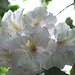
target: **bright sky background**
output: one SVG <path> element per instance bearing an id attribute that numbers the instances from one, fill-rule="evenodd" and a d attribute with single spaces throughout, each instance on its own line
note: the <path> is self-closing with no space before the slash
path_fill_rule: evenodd
<path id="1" fill-rule="evenodd" d="M 49 3 L 48 7 L 48 11 L 54 14 L 55 15 L 57 15 L 59 11 L 60 11 L 68 5 L 74 2 L 72 1 L 74 0 L 53 0 Z M 9 0 L 12 6 L 13 5 L 18 4 L 21 8 L 25 8 L 25 11 L 24 12 L 30 11 L 37 7 L 41 5 L 40 1 L 38 0 L 28 0 L 24 2 L 21 0 Z M 71 17 L 74 21 L 74 26 L 75 24 L 75 13 L 74 6 L 71 6 L 68 8 L 67 9 L 57 16 L 58 22 L 57 20 L 58 24 L 60 22 L 64 22 L 67 17 Z"/>
<path id="2" fill-rule="evenodd" d="M 60 11 L 68 5 L 74 2 L 72 1 L 74 0 L 51 0 L 53 1 L 49 3 L 48 8 L 48 12 L 50 12 L 54 14 L 55 15 L 57 15 L 59 12 Z M 35 8 L 40 6 L 41 4 L 42 3 L 38 0 L 28 0 L 24 2 L 21 1 L 23 0 L 15 0 L 17 1 L 13 0 L 9 0 L 11 4 L 11 5 L 15 5 L 18 4 L 21 8 L 25 8 L 25 11 L 23 12 L 27 12 L 33 10 Z M 75 13 L 74 6 L 71 6 L 68 8 L 60 14 L 57 16 L 57 23 L 62 22 L 64 22 L 67 17 L 71 17 L 74 21 L 74 26 L 75 24 Z M 71 68 L 71 66 L 66 65 L 64 68 L 64 71 L 66 68 L 67 72 L 68 74 L 69 72 L 69 71 Z M 67 66 L 67 69 L 66 67 Z"/>

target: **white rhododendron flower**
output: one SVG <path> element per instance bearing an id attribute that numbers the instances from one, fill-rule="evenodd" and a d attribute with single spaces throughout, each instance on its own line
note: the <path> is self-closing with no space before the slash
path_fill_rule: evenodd
<path id="1" fill-rule="evenodd" d="M 34 75 L 43 71 L 43 69 L 50 69 L 48 68 L 52 67 L 50 60 L 50 55 L 51 57 L 52 53 L 47 53 L 50 52 L 48 48 L 46 47 L 50 44 L 48 43 L 49 41 L 49 33 L 46 28 L 36 27 L 35 26 L 34 32 L 32 29 L 31 32 L 27 32 L 25 31 L 20 34 L 19 35 L 18 37 L 13 39 L 13 40 L 10 41 L 10 44 L 8 49 L 9 49 L 11 54 L 11 58 L 9 59 L 13 60 L 9 63 L 11 63 L 11 67 L 7 74 L 8 75 L 12 74 L 11 75 L 15 74 L 14 75 L 18 74 L 18 71 L 17 70 L 21 70 L 21 73 L 20 71 L 19 75 L 24 74 L 24 75 L 27 74 L 32 75 L 30 74 Z M 18 67 L 22 67 L 22 70 L 21 68 L 19 69 Z M 16 67 L 18 69 L 15 71 Z M 46 43 L 45 45 L 43 44 Z"/>
<path id="2" fill-rule="evenodd" d="M 60 68 L 62 68 L 65 64 L 70 65 L 72 65 L 74 62 L 75 56 L 74 58 L 75 48 L 75 43 L 72 42 L 75 41 L 74 37 L 75 39 L 75 34 L 74 36 L 75 32 L 75 29 L 70 29 L 70 28 L 67 24 L 63 23 L 61 23 L 59 24 L 55 27 L 56 34 L 55 32 L 56 42 L 55 41 L 56 45 L 55 48 L 56 46 L 56 51 L 52 57 L 53 63 L 54 65 Z"/>
<path id="3" fill-rule="evenodd" d="M 50 35 L 53 35 L 53 33 L 55 25 L 53 24 L 55 24 L 57 20 L 56 15 L 55 17 L 52 13 L 48 13 L 46 9 L 42 7 L 37 7 L 32 11 L 27 12 L 25 18 L 24 16 L 23 21 L 27 28 L 28 28 L 36 26 L 42 26 L 40 27 L 46 26 L 48 28 Z"/>
<path id="4" fill-rule="evenodd" d="M 6 32 L 10 37 L 16 36 L 16 32 L 18 31 L 22 31 L 24 27 L 22 24 L 23 12 L 24 9 L 20 9 L 22 8 L 19 9 L 13 13 L 11 10 L 10 10 L 4 14 L 3 18 L 2 19 L 2 30 Z"/>
<path id="5" fill-rule="evenodd" d="M 38 7 L 36 8 L 32 11 L 26 13 L 26 18 L 28 16 L 31 20 L 31 21 L 30 25 L 33 26 L 40 26 L 38 25 L 43 26 L 49 24 L 55 24 L 57 20 L 55 16 L 54 17 L 52 13 L 48 13 L 46 9 L 42 7 Z"/>
<path id="6" fill-rule="evenodd" d="M 69 26 L 64 23 L 61 23 L 56 26 L 55 25 L 55 24 L 57 20 L 55 15 L 54 17 L 52 13 L 48 13 L 46 9 L 42 7 L 38 7 L 31 11 L 27 12 L 24 17 L 23 14 L 23 10 L 25 9 L 21 9 L 21 8 L 15 11 L 14 13 L 10 10 L 4 14 L 3 18 L 2 19 L 2 26 L 0 32 L 0 66 L 6 67 L 10 67 L 9 71 L 5 74 L 8 75 L 33 75 L 40 74 L 38 73 L 45 71 L 43 70 L 47 70 L 52 67 L 55 66 L 59 68 L 65 67 L 63 66 L 66 65 L 72 65 L 74 62 L 75 56 L 74 58 L 75 52 L 75 28 L 71 29 L 70 28 Z M 52 35 L 54 35 L 54 38 L 52 38 Z"/>
<path id="7" fill-rule="evenodd" d="M 48 44 L 50 37 L 49 39 L 49 34 L 48 30 L 44 27 L 44 28 L 39 27 L 35 27 L 33 32 L 33 30 L 29 31 L 31 32 L 27 32 L 25 31 L 20 34 L 22 35 L 19 35 L 20 38 L 13 39 L 13 41 L 11 41 L 10 46 L 10 50 L 13 51 L 14 51 L 13 48 L 13 43 L 15 46 L 14 45 L 15 51 L 16 49 L 18 53 L 18 51 L 22 51 L 23 54 L 24 52 L 23 58 L 25 57 L 29 57 L 27 59 L 28 62 L 30 60 L 35 63 L 33 64 L 37 64 L 36 63 L 40 66 L 38 67 L 41 68 L 48 69 L 49 67 L 50 62 L 49 61 L 50 57 L 46 54 L 45 54 L 47 49 L 47 51 L 48 51 L 47 47 L 49 43 Z M 21 44 L 15 43 L 18 41 L 14 41 L 18 39 L 22 41 L 18 42 Z M 18 61 L 17 65 L 19 65 L 17 66 L 22 65 L 21 61 L 20 63 Z M 26 62 L 22 60 L 22 58 L 21 59 L 21 60 L 24 64 Z M 20 56 L 22 57 L 22 55 Z M 17 53 L 16 54 L 17 56 Z"/>
<path id="8" fill-rule="evenodd" d="M 47 25 L 50 24 L 55 24 L 56 20 L 56 17 L 51 14 L 52 13 L 48 14 L 46 10 L 46 9 L 42 7 L 39 7 L 34 10 L 35 11 L 36 9 L 36 14 L 38 14 L 34 16 L 38 18 L 37 19 L 36 21 L 35 24 L 30 22 L 32 22 L 36 20 L 35 19 L 31 19 L 28 15 L 28 14 L 30 15 L 29 13 L 24 17 L 22 13 L 23 13 L 23 9 L 19 9 L 13 13 L 11 10 L 10 10 L 4 14 L 3 18 L 2 19 L 1 35 L 0 37 L 6 36 L 7 34 L 7 38 L 4 37 L 4 39 L 1 43 L 0 41 L 0 49 L 1 47 L 0 52 L 1 53 L 0 56 L 2 57 L 0 57 L 2 64 L 1 62 L 1 66 L 10 67 L 11 67 L 8 73 L 7 74 L 7 75 L 9 74 L 14 75 L 12 74 L 17 75 L 19 70 L 22 70 L 20 71 L 19 75 L 21 75 L 22 73 L 22 72 L 20 72 L 23 70 L 23 74 L 23 75 L 27 74 L 31 75 L 29 74 L 36 74 L 42 71 L 44 70 L 42 69 L 50 69 L 48 68 L 52 67 L 50 57 L 53 53 L 52 53 L 48 47 L 49 47 L 50 36 Z M 20 67 L 22 68 L 20 69 L 17 69 L 15 73 L 15 69 L 19 67 Z M 34 25 L 35 26 L 31 26 L 30 23 Z M 40 25 L 36 25 L 39 23 Z M 41 26 L 42 23 L 43 27 Z M 4 32 L 4 36 L 3 34 Z M 39 22 L 40 20 L 40 23 Z"/>

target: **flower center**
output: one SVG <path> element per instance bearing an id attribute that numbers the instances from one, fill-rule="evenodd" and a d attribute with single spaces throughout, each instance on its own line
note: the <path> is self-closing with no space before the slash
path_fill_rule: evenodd
<path id="1" fill-rule="evenodd" d="M 35 26 L 39 26 L 40 24 L 40 22 L 36 22 L 35 25 Z"/>
<path id="2" fill-rule="evenodd" d="M 58 41 L 58 44 L 65 44 L 69 42 L 69 39 L 65 39 L 67 40 Z"/>
<path id="3" fill-rule="evenodd" d="M 37 49 L 35 44 L 30 40 L 29 39 L 26 45 L 26 47 L 28 47 L 29 48 L 31 52 L 35 52 Z"/>
<path id="4" fill-rule="evenodd" d="M 34 25 L 37 26 L 39 26 L 41 22 L 41 19 L 37 19 L 37 20 Z"/>

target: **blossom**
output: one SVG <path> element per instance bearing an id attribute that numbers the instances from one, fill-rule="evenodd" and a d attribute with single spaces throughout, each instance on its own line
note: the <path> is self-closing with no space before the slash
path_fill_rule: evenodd
<path id="1" fill-rule="evenodd" d="M 74 63 L 75 47 L 75 35 L 74 37 L 75 32 L 75 28 L 71 29 L 70 28 L 67 24 L 63 23 L 61 23 L 56 26 L 54 25 L 56 22 L 57 21 L 55 16 L 51 13 L 48 13 L 45 8 L 41 7 L 38 7 L 33 10 L 34 11 L 27 12 L 25 16 L 23 16 L 23 10 L 25 9 L 19 9 L 13 13 L 11 10 L 5 13 L 2 19 L 2 25 L 0 35 L 0 66 L 10 67 L 10 69 L 6 75 L 25 75 L 25 74 L 29 75 L 33 75 L 37 74 L 45 69 L 46 70 L 54 66 L 60 68 L 64 67 L 65 64 L 70 65 L 72 65 Z M 52 38 L 52 35 L 54 35 L 55 39 Z"/>
<path id="2" fill-rule="evenodd" d="M 10 37 L 16 36 L 16 32 L 19 31 L 23 30 L 23 26 L 24 27 L 22 24 L 23 12 L 24 9 L 20 9 L 22 8 L 19 9 L 13 13 L 11 10 L 7 11 L 4 15 L 1 22 L 2 24 L 2 25 L 1 29 L 7 33 Z"/>
<path id="3" fill-rule="evenodd" d="M 52 13 L 48 13 L 46 9 L 43 7 L 38 7 L 36 8 L 32 11 L 27 12 L 26 15 L 27 16 L 31 19 L 31 24 L 30 25 L 38 26 L 41 25 L 51 24 L 55 24 L 56 23 L 56 19 L 55 15 L 54 17 Z"/>
<path id="4" fill-rule="evenodd" d="M 43 27 L 43 28 L 39 26 L 39 28 L 37 25 L 36 28 L 35 26 L 33 30 L 33 28 L 29 31 L 30 30 L 26 31 L 26 30 L 22 32 L 18 33 L 18 37 L 13 39 L 10 43 L 10 48 L 9 48 L 12 54 L 13 65 L 12 67 L 9 72 L 9 74 L 11 70 L 12 73 L 13 69 L 12 68 L 14 68 L 14 69 L 18 67 L 22 67 L 26 70 L 27 68 L 28 73 L 30 72 L 32 74 L 36 74 L 40 72 L 41 71 L 43 71 L 43 69 L 47 69 L 46 70 L 50 68 L 51 66 L 52 68 L 50 57 L 51 56 L 53 52 L 51 53 L 48 48 L 50 39 L 50 36 L 48 31 L 46 27 Z M 18 42 L 20 43 L 17 43 Z"/>
<path id="5" fill-rule="evenodd" d="M 75 56 L 74 58 L 75 49 L 74 48 L 75 44 L 73 43 L 75 36 L 74 37 L 75 32 L 75 28 L 71 29 L 70 28 L 67 24 L 63 23 L 61 23 L 57 25 L 55 29 L 56 34 L 55 32 L 56 43 L 55 41 L 56 45 L 55 48 L 56 46 L 56 51 L 52 57 L 52 61 L 55 66 L 61 68 L 65 67 L 63 66 L 67 64 L 67 65 L 71 65 L 75 62 L 74 61 Z"/>
<path id="6" fill-rule="evenodd" d="M 19 69 L 24 71 L 23 69 L 28 70 L 27 72 L 22 72 L 25 74 L 29 72 L 30 70 L 30 75 L 31 73 L 36 74 L 44 69 L 49 69 L 51 65 L 49 64 L 52 64 L 48 61 L 50 61 L 50 55 L 51 55 L 53 54 L 49 51 L 50 53 L 48 53 L 49 48 L 48 50 L 48 46 L 50 39 L 50 35 L 48 30 L 47 28 L 49 27 L 45 26 L 37 25 L 38 24 L 43 24 L 41 25 L 48 24 L 55 24 L 56 20 L 56 17 L 51 14 L 52 13 L 48 14 L 46 10 L 46 9 L 42 7 L 40 7 L 36 8 L 33 12 L 35 11 L 35 13 L 33 13 L 38 15 L 34 16 L 38 18 L 37 19 L 35 23 L 35 24 L 30 22 L 30 20 L 35 21 L 35 18 L 34 20 L 30 18 L 31 16 L 29 17 L 30 14 L 29 13 L 24 17 L 22 13 L 23 13 L 23 9 L 19 9 L 13 13 L 10 9 L 9 11 L 5 13 L 2 19 L 2 29 L 1 27 L 2 34 L 5 33 L 4 36 L 6 35 L 9 37 L 5 39 L 0 43 L 1 51 L 0 49 L 1 53 L 1 54 L 4 58 L 1 57 L 3 64 L 0 65 L 5 66 L 8 64 L 10 65 L 7 66 L 10 67 L 11 67 L 8 73 L 9 74 L 14 74 L 14 75 L 19 73 L 16 70 L 16 74 L 14 71 L 16 68 L 21 67 L 22 69 Z M 36 26 L 30 26 L 30 23 L 34 25 Z M 7 59 L 11 60 L 9 62 L 9 63 Z M 48 19 L 52 18 L 51 19 L 51 20 Z M 40 23 L 38 22 L 41 21 Z M 47 53 L 49 54 L 48 56 Z M 20 73 L 21 75 L 21 72 Z"/>
<path id="7" fill-rule="evenodd" d="M 45 27 L 36 26 L 36 27 L 31 28 L 30 30 L 26 30 L 17 32 L 17 37 L 16 37 L 12 39 L 9 38 L 9 37 L 6 33 L 3 35 L 4 31 L 0 37 L 2 37 L 2 35 L 4 36 L 4 40 L 3 38 L 2 42 L 0 42 L 0 49 L 1 47 L 0 52 L 0 57 L 1 55 L 0 59 L 0 63 L 1 61 L 0 65 L 6 67 L 11 67 L 7 74 L 8 75 L 18 74 L 18 72 L 19 70 L 23 70 L 22 72 L 20 71 L 19 75 L 20 74 L 21 75 L 22 73 L 25 74 L 33 74 L 31 75 L 36 74 L 42 71 L 43 71 L 43 67 L 45 69 L 49 69 L 51 65 L 50 65 L 51 63 L 49 61 L 50 57 L 46 54 L 49 53 L 45 51 L 48 50 L 47 45 L 48 47 L 48 43 L 50 40 L 50 35 L 47 28 Z M 6 38 L 5 39 L 6 34 L 8 37 Z M 22 69 L 18 69 L 20 66 Z M 17 69 L 16 71 L 15 73 L 15 69 Z M 51 55 L 50 53 L 49 55 Z"/>
<path id="8" fill-rule="evenodd" d="M 10 10 L 4 14 L 4 15 L 1 22 L 2 22 L 2 28 L 1 29 L 5 31 L 11 38 L 16 37 L 16 32 L 26 30 L 27 29 L 28 30 L 35 26 L 45 26 L 49 29 L 51 30 L 50 33 L 52 33 L 53 28 L 54 30 L 54 24 L 55 24 L 57 20 L 55 16 L 54 17 L 52 13 L 48 13 L 46 9 L 42 7 L 38 7 L 33 10 L 34 11 L 27 12 L 25 16 L 23 16 L 23 10 L 25 9 L 21 9 L 21 8 L 14 12 L 14 13 Z"/>
<path id="9" fill-rule="evenodd" d="M 43 7 L 37 7 L 32 11 L 27 12 L 25 17 L 23 19 L 24 24 L 25 24 L 28 29 L 31 27 L 39 26 L 43 27 L 43 26 L 47 27 L 47 28 L 50 32 L 51 35 L 53 35 L 53 33 L 55 25 L 53 24 L 55 24 L 57 20 L 56 15 L 55 17 L 52 13 L 48 13 L 46 9 Z"/>

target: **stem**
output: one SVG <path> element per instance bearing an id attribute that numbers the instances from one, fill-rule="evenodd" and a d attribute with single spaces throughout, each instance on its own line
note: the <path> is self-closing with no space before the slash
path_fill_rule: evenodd
<path id="1" fill-rule="evenodd" d="M 56 16 L 57 16 L 64 11 L 64 10 L 72 5 L 74 5 L 74 3 L 71 4 L 67 6 L 59 12 Z"/>

